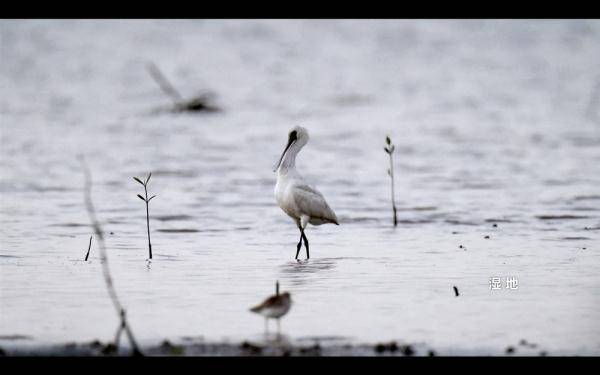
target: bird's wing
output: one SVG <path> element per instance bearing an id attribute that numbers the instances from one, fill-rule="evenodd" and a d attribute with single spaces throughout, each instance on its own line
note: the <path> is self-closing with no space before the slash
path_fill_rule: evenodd
<path id="1" fill-rule="evenodd" d="M 278 297 L 276 296 L 270 296 L 258 305 L 255 306 L 250 309 L 250 311 L 255 312 L 257 312 L 273 304 L 273 301 Z"/>
<path id="2" fill-rule="evenodd" d="M 336 216 L 332 209 L 330 208 L 322 194 L 320 192 L 306 184 L 299 184 L 294 186 L 293 191 L 293 197 L 296 204 L 302 213 L 311 217 L 338 224 L 338 221 Z"/>
<path id="3" fill-rule="evenodd" d="M 262 303 L 251 308 L 250 311 L 254 312 L 258 312 L 266 308 L 274 307 L 283 303 L 284 301 L 281 295 L 272 295 L 263 301 Z"/>

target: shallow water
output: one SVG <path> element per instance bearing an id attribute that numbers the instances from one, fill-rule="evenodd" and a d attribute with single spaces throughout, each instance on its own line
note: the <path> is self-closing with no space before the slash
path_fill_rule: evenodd
<path id="1" fill-rule="evenodd" d="M 290 339 L 337 338 L 359 343 L 392 340 L 429 344 L 442 354 L 500 353 L 524 339 L 553 354 L 600 354 L 600 110 L 594 88 L 600 84 L 600 21 L 35 21 L 1 20 L 0 105 L 0 346 L 112 339 L 118 324 L 102 279 L 97 243 L 93 241 L 89 263 L 83 261 L 92 230 L 83 203 L 83 174 L 77 155 L 84 155 L 94 176 L 93 198 L 106 234 L 112 274 L 136 335 L 144 344 L 187 337 L 232 341 L 261 338 L 265 325 L 247 309 L 273 292 L 275 279 L 292 294 L 294 306 L 281 323 Z M 288 129 L 297 123 L 309 129 L 311 140 L 298 157 L 297 168 L 321 190 L 342 224 L 308 228 L 312 259 L 294 262 L 297 229 L 275 204 L 273 166 L 284 147 Z M 155 61 L 186 98 L 206 89 L 214 91 L 223 112 L 207 114 L 172 113 L 161 109 L 171 104 L 145 70 L 146 62 Z M 143 176 L 152 171 L 149 190 L 158 196 L 149 205 L 154 259 L 148 264 L 144 205 L 135 195 L 142 192 L 131 176 Z M 387 156 L 383 150 L 386 133 L 394 140 L 399 226 L 392 227 Z M 490 277 L 517 277 L 519 289 L 490 290 Z"/>

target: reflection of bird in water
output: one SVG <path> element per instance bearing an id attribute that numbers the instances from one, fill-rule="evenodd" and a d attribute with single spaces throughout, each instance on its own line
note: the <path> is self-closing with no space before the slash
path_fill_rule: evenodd
<path id="1" fill-rule="evenodd" d="M 265 317 L 265 329 L 268 333 L 268 319 L 273 318 L 277 319 L 278 333 L 280 330 L 280 318 L 288 312 L 291 306 L 292 300 L 289 292 L 285 292 L 279 295 L 279 283 L 277 280 L 276 285 L 276 294 L 271 296 L 258 305 L 249 310 Z"/>
<path id="2" fill-rule="evenodd" d="M 309 244 L 304 231 L 308 223 L 315 225 L 330 223 L 339 225 L 336 215 L 326 202 L 322 194 L 314 188 L 309 186 L 295 168 L 295 162 L 296 156 L 309 139 L 308 132 L 304 127 L 296 126 L 289 132 L 287 145 L 284 150 L 274 171 L 277 171 L 277 182 L 275 188 L 275 197 L 278 204 L 283 211 L 295 221 L 301 233 L 297 247 L 296 260 L 302 245 L 303 239 L 306 250 L 307 260 L 309 257 Z"/>

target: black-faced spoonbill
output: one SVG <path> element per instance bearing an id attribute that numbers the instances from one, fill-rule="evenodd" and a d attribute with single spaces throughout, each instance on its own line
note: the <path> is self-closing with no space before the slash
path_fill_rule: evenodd
<path id="1" fill-rule="evenodd" d="M 309 260 L 309 244 L 304 231 L 308 223 L 315 225 L 330 223 L 339 225 L 336 215 L 329 206 L 321 193 L 306 183 L 295 167 L 296 156 L 309 139 L 308 131 L 304 127 L 296 126 L 290 130 L 287 144 L 274 170 L 277 174 L 277 182 L 275 188 L 275 197 L 278 204 L 283 211 L 294 220 L 300 231 L 300 239 L 297 246 L 296 260 L 302 245 L 302 240 L 304 240 L 307 258 Z"/>
<path id="2" fill-rule="evenodd" d="M 276 285 L 276 294 L 269 297 L 260 304 L 250 309 L 250 311 L 256 313 L 265 317 L 265 330 L 268 331 L 268 318 L 277 318 L 278 332 L 280 331 L 280 318 L 288 312 L 291 306 L 292 300 L 289 292 L 285 292 L 279 295 L 279 284 L 277 280 Z"/>

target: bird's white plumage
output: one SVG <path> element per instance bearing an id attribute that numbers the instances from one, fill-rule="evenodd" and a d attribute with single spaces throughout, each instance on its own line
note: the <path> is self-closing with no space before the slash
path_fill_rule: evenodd
<path id="1" fill-rule="evenodd" d="M 310 186 L 298 172 L 295 167 L 295 160 L 296 156 L 301 149 L 308 141 L 308 132 L 304 128 L 297 126 L 290 131 L 290 140 L 279 165 L 277 169 L 277 182 L 275 188 L 275 197 L 278 204 L 282 210 L 304 228 L 308 222 L 313 225 L 319 225 L 327 223 L 333 223 L 338 224 L 337 218 L 333 210 L 330 208 L 322 194 L 315 188 Z M 296 140 L 292 142 L 292 134 L 294 131 Z"/>
<path id="2" fill-rule="evenodd" d="M 309 223 L 313 225 L 320 225 L 326 223 L 337 223 L 337 217 L 320 192 L 314 188 L 308 185 L 302 180 L 289 178 L 285 176 L 277 180 L 280 190 L 276 190 L 276 198 L 279 205 L 286 214 L 296 220 L 300 219 L 305 215 Z"/>

